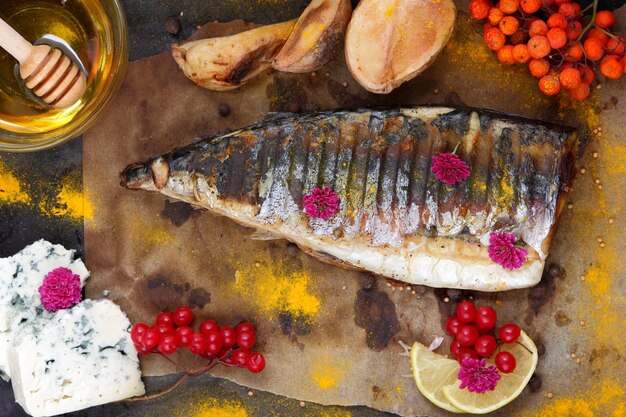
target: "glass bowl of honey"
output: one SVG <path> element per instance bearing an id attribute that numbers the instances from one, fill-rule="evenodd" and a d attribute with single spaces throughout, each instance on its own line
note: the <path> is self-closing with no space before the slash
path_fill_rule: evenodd
<path id="1" fill-rule="evenodd" d="M 120 0 L 0 0 L 0 16 L 31 43 L 49 37 L 62 39 L 75 53 L 87 74 L 87 88 L 82 98 L 70 108 L 55 109 L 40 101 L 34 100 L 32 94 L 25 89 L 16 71 L 16 60 L 0 49 L 0 151 L 21 152 L 35 151 L 53 147 L 79 136 L 96 121 L 121 85 L 128 60 L 128 42 L 125 16 Z"/>

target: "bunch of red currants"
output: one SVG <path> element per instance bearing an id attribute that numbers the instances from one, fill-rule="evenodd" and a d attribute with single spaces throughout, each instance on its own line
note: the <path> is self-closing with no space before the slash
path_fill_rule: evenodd
<path id="1" fill-rule="evenodd" d="M 450 352 L 461 364 L 464 359 L 475 359 L 492 356 L 498 348 L 499 343 L 515 343 L 519 338 L 521 331 L 520 327 L 512 323 L 501 325 L 497 332 L 498 339 L 494 336 L 497 319 L 496 311 L 492 307 L 484 306 L 477 309 L 473 302 L 464 300 L 457 307 L 456 315 L 449 318 L 446 323 L 445 329 L 448 334 L 455 337 L 450 346 Z M 510 373 L 514 371 L 516 366 L 516 359 L 510 352 L 502 351 L 495 355 L 495 365 L 501 373 Z"/>
<path id="2" fill-rule="evenodd" d="M 186 307 L 181 307 L 172 312 L 163 312 L 157 315 L 155 324 L 151 327 L 144 323 L 135 324 L 131 331 L 131 337 L 138 352 L 142 354 L 159 353 L 166 355 L 172 354 L 181 348 L 186 348 L 192 353 L 210 361 L 216 360 L 221 364 L 246 368 L 251 372 L 256 373 L 261 372 L 265 366 L 265 359 L 263 355 L 251 351 L 256 342 L 256 329 L 252 324 L 244 322 L 234 327 L 224 326 L 220 327 L 215 320 L 206 320 L 201 323 L 197 333 L 191 326 L 194 319 L 194 314 L 192 310 Z"/>
<path id="3" fill-rule="evenodd" d="M 571 97 L 577 100 L 584 100 L 590 93 L 590 86 L 597 68 L 606 78 L 617 79 L 626 71 L 626 60 L 625 51 L 626 39 L 610 31 L 615 22 L 615 16 L 610 10 L 597 11 L 598 0 L 583 10 L 579 4 L 569 0 L 501 0 L 494 5 L 488 0 L 471 0 L 469 8 L 471 17 L 477 20 L 486 20 L 483 29 L 483 39 L 488 48 L 497 52 L 498 60 L 506 65 L 527 64 L 532 75 L 539 78 L 539 89 L 548 96 L 557 95 L 562 89 L 567 91 Z M 583 15 L 589 8 L 593 8 L 591 18 L 583 28 Z"/>

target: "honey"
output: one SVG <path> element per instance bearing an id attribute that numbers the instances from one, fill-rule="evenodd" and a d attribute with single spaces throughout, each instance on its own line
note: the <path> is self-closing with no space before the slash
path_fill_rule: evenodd
<path id="1" fill-rule="evenodd" d="M 15 70 L 17 61 L 5 51 L 0 50 L 0 136 L 3 131 L 24 134 L 33 134 L 51 131 L 65 125 L 73 120 L 110 74 L 112 66 L 110 57 L 113 40 L 113 30 L 107 14 L 99 0 L 0 0 L 0 16 L 30 42 L 34 42 L 48 35 L 53 35 L 64 40 L 73 50 L 81 61 L 87 72 L 87 89 L 83 98 L 71 107 L 66 109 L 54 109 L 32 99 L 24 88 Z"/>

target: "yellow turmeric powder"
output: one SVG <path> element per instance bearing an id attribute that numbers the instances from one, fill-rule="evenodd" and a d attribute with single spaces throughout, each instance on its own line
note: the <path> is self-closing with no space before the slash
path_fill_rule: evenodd
<path id="1" fill-rule="evenodd" d="M 624 415 L 624 404 L 626 404 L 626 395 L 624 389 L 619 382 L 608 378 L 604 378 L 593 385 L 588 391 L 580 392 L 575 395 L 571 396 L 556 397 L 550 400 L 546 399 L 539 410 L 517 414 L 514 417 L 620 417 Z"/>
<path id="2" fill-rule="evenodd" d="M 236 279 L 233 287 L 242 294 L 253 299 L 259 308 L 269 314 L 270 318 L 274 317 L 275 313 L 286 312 L 309 323 L 320 309 L 320 301 L 318 297 L 311 293 L 310 286 L 312 279 L 307 271 L 286 272 L 280 263 L 270 266 L 258 263 L 255 265 L 246 266 L 238 269 L 235 274 Z"/>
<path id="3" fill-rule="evenodd" d="M 0 204 L 4 203 L 8 204 L 17 203 L 30 203 L 31 200 L 29 195 L 25 192 L 21 183 L 0 161 Z"/>

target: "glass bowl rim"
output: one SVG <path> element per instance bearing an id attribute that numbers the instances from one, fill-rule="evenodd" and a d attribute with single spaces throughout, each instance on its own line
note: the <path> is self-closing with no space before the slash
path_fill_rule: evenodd
<path id="1" fill-rule="evenodd" d="M 38 135 L 49 136 L 49 139 L 44 139 L 30 143 L 26 142 L 12 143 L 0 142 L 0 152 L 11 152 L 15 153 L 34 152 L 53 148 L 79 137 L 98 121 L 122 85 L 129 59 L 129 44 L 126 15 L 121 0 L 97 0 L 112 7 L 109 16 L 113 30 L 113 57 L 111 82 L 107 90 L 89 115 L 85 116 L 84 121 L 73 128 L 62 131 L 67 125 L 58 128 L 45 133 L 30 135 L 34 136 Z M 19 140 L 30 136 L 23 134 L 13 134 L 0 129 L 0 136 L 9 136 Z"/>

